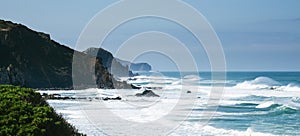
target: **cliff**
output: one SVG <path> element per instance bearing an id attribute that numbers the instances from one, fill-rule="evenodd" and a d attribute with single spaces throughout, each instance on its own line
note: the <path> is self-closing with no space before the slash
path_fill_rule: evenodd
<path id="1" fill-rule="evenodd" d="M 0 20 L 0 84 L 10 84 L 25 87 L 45 89 L 69 89 L 73 88 L 72 75 L 72 68 L 73 54 L 75 53 L 83 59 L 84 63 L 79 63 L 76 65 L 83 65 L 86 67 L 81 71 L 77 71 L 77 76 L 81 76 L 90 75 L 87 73 L 97 73 L 88 78 L 92 79 L 96 78 L 97 87 L 104 88 L 114 88 L 113 82 L 118 86 L 126 86 L 114 80 L 113 77 L 102 63 L 103 62 L 108 61 L 102 59 L 93 57 L 77 51 L 51 40 L 50 35 L 43 33 L 34 31 L 21 24 L 16 24 L 9 21 Z M 82 82 L 81 87 L 89 87 L 90 82 Z"/>
<path id="2" fill-rule="evenodd" d="M 133 71 L 150 71 L 152 66 L 146 63 L 134 63 L 127 61 L 122 60 L 118 58 L 116 58 L 109 52 L 101 48 L 88 48 L 88 49 L 84 51 L 84 53 L 92 56 L 96 56 L 106 61 L 103 61 L 103 65 L 109 69 L 111 71 L 112 66 L 118 68 L 120 72 L 118 72 L 112 71 L 115 72 L 117 74 L 124 75 L 126 72 L 128 77 L 128 70 L 129 72 L 129 76 L 133 75 L 132 72 Z"/>

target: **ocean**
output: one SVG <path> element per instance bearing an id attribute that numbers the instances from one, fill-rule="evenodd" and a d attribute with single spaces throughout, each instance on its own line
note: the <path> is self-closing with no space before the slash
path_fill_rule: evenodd
<path id="1" fill-rule="evenodd" d="M 40 93 L 56 93 L 63 96 L 80 97 L 84 96 L 88 99 L 72 100 L 48 100 L 48 103 L 68 121 L 76 127 L 79 131 L 88 135 L 178 135 L 252 135 L 300 135 L 300 72 L 227 72 L 225 81 L 211 80 L 211 72 L 201 72 L 197 73 L 189 72 L 143 72 L 138 76 L 129 78 L 124 76 L 118 80 L 126 81 L 131 84 L 143 86 L 141 89 L 101 89 L 92 88 L 83 90 L 40 91 Z M 134 94 L 143 92 L 146 88 L 150 89 L 161 97 L 138 97 Z M 123 100 L 113 100 L 105 101 L 97 99 L 97 97 L 116 97 L 121 96 Z M 212 84 L 225 82 L 224 87 L 217 84 L 217 90 L 213 90 Z"/>

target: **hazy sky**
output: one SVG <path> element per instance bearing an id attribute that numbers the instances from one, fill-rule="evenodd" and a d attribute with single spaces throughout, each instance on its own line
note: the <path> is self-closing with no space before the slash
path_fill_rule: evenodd
<path id="1" fill-rule="evenodd" d="M 246 1 L 238 0 L 184 0 L 189 4 L 195 8 L 204 15 L 215 30 L 220 39 L 224 49 L 228 70 L 233 71 L 264 71 L 268 70 L 277 71 L 300 71 L 300 0 L 250 0 Z M 52 38 L 57 41 L 70 47 L 74 47 L 81 32 L 92 17 L 96 15 L 99 11 L 116 1 L 99 0 L 79 1 L 74 1 L 68 0 L 64 1 L 54 0 L 50 1 L 32 0 L 21 1 L 13 0 L 1 2 L 0 14 L 0 18 L 23 24 L 35 30 L 50 33 Z M 123 25 L 117 30 L 105 41 L 103 46 L 110 51 L 115 52 L 118 45 L 122 44 L 123 40 L 137 33 L 149 30 L 156 30 L 166 32 L 183 41 L 191 51 L 197 62 L 200 70 L 209 70 L 209 63 L 202 48 L 194 48 L 198 43 L 183 29 L 178 26 L 167 21 L 146 18 L 134 21 Z M 157 70 L 172 70 L 175 66 L 162 55 L 150 53 L 137 59 L 137 61 L 148 61 Z M 161 62 L 156 60 L 161 58 Z"/>

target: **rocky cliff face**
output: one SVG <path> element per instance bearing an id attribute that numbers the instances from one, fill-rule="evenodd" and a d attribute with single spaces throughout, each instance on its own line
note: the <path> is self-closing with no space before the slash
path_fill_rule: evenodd
<path id="1" fill-rule="evenodd" d="M 106 61 L 103 61 L 104 66 L 108 68 L 111 72 L 111 68 L 117 67 L 116 68 L 121 72 L 113 71 L 112 71 L 113 73 L 120 74 L 124 76 L 124 73 L 128 75 L 129 72 L 129 76 L 133 75 L 131 71 L 149 71 L 151 70 L 151 66 L 149 64 L 145 63 L 134 63 L 127 61 L 122 60 L 118 58 L 114 58 L 112 54 L 109 52 L 101 48 L 90 48 L 84 51 L 84 53 L 92 56 L 96 56 Z"/>
<path id="2" fill-rule="evenodd" d="M 114 76 L 121 77 L 125 77 L 134 76 L 134 75 L 126 65 L 122 65 L 118 60 L 119 59 L 114 58 L 112 54 L 109 52 L 101 48 L 89 48 L 82 53 L 89 55 L 100 58 L 102 60 L 103 64 L 103 66 L 107 68 L 111 74 L 112 73 Z"/>
<path id="3" fill-rule="evenodd" d="M 85 73 L 93 73 L 93 77 L 97 82 L 97 86 L 101 88 L 114 88 L 113 83 L 124 85 L 121 83 L 115 81 L 109 72 L 102 64 L 105 60 L 95 58 L 83 53 L 75 51 L 72 49 L 62 45 L 50 39 L 50 35 L 34 31 L 21 24 L 17 24 L 7 21 L 0 20 L 0 84 L 9 84 L 34 88 L 57 88 L 68 89 L 73 87 L 72 76 L 72 67 L 73 53 L 75 52 L 84 58 L 86 71 L 78 71 L 76 76 L 89 75 Z M 87 85 L 83 83 L 83 86 Z"/>
<path id="4" fill-rule="evenodd" d="M 92 56 L 101 58 L 103 65 L 104 66 L 108 68 L 112 67 L 111 66 L 111 64 L 114 58 L 112 54 L 109 52 L 101 48 L 89 48 L 86 50 L 82 52 L 84 53 Z"/>

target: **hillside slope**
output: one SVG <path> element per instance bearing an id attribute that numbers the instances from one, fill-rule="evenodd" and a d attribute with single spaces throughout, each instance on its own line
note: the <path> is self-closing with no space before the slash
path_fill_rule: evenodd
<path id="1" fill-rule="evenodd" d="M 92 75 L 92 77 L 85 77 L 92 80 L 90 82 L 82 82 L 80 87 L 84 88 L 84 86 L 90 87 L 93 81 L 97 81 L 97 87 L 104 88 L 114 88 L 113 82 L 118 85 L 123 83 L 114 82 L 113 76 L 109 72 L 102 64 L 103 59 L 93 57 L 83 53 L 75 51 L 50 39 L 50 35 L 34 31 L 21 24 L 16 24 L 9 21 L 0 20 L 0 84 L 9 84 L 32 88 L 49 89 L 49 88 L 56 89 L 69 89 L 73 88 L 72 75 L 72 68 L 73 54 L 76 53 L 78 57 L 84 58 L 83 62 L 77 64 L 77 65 L 86 67 L 81 71 L 77 71 L 76 76 L 79 77 L 83 77 Z"/>

